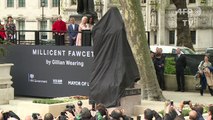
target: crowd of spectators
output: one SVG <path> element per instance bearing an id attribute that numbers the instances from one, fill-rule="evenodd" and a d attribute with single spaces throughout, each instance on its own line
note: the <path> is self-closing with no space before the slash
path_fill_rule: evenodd
<path id="1" fill-rule="evenodd" d="M 185 107 L 189 109 L 188 118 L 189 120 L 213 120 L 213 105 L 209 105 L 207 110 L 208 114 L 206 119 L 204 119 L 203 115 L 204 109 L 205 106 L 201 104 L 195 104 L 193 105 L 191 101 L 184 101 L 180 102 L 179 106 L 174 105 L 173 101 L 169 101 L 171 102 L 167 102 L 166 106 L 165 104 L 165 109 L 163 113 L 161 114 L 155 111 L 156 110 L 146 109 L 144 112 L 144 120 L 177 120 L 185 120 L 185 115 L 184 117 L 183 111 Z"/>
<path id="2" fill-rule="evenodd" d="M 117 120 L 122 119 L 127 120 L 131 119 L 130 117 L 124 114 L 124 110 L 119 108 L 114 109 L 109 115 L 107 108 L 102 104 L 92 105 L 93 106 L 92 109 L 90 109 L 86 107 L 84 107 L 82 101 L 78 101 L 77 106 L 73 105 L 75 104 L 70 104 L 66 105 L 66 109 L 65 107 L 63 112 L 62 110 L 59 116 L 55 116 L 51 113 L 47 113 L 43 115 L 42 117 L 40 113 L 32 113 L 32 115 L 29 115 L 24 118 L 26 120 Z M 21 120 L 19 116 L 15 113 L 12 111 L 5 111 L 1 110 L 0 113 L 0 120 Z"/>
<path id="3" fill-rule="evenodd" d="M 92 109 L 83 106 L 83 103 L 79 100 L 76 107 L 74 104 L 68 104 L 64 110 L 63 112 L 62 110 L 59 116 L 55 116 L 51 113 L 47 113 L 43 115 L 42 117 L 40 113 L 34 113 L 31 115 L 26 116 L 24 119 L 27 120 L 130 120 L 134 119 L 130 117 L 126 115 L 124 109 L 119 108 L 115 108 L 115 109 L 109 112 L 106 107 L 102 104 L 93 105 Z M 143 119 L 141 116 L 140 120 L 185 120 L 183 113 L 182 113 L 185 107 L 188 107 L 190 110 L 188 114 L 189 116 L 189 120 L 209 120 L 213 120 L 213 105 L 209 105 L 207 110 L 208 114 L 207 117 L 205 116 L 206 119 L 204 119 L 203 114 L 204 110 L 204 106 L 200 104 L 194 104 L 190 101 L 181 101 L 179 105 L 175 105 L 172 101 L 166 101 L 165 108 L 163 112 L 156 111 L 149 108 L 145 109 L 143 115 Z M 12 111 L 2 111 L 1 109 L 0 114 L 0 120 L 21 120 L 18 115 L 17 115 Z"/>

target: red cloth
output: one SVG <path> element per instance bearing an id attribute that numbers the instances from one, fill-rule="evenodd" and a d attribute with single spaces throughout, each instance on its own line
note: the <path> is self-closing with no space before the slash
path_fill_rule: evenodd
<path id="1" fill-rule="evenodd" d="M 55 33 L 66 32 L 67 30 L 66 23 L 65 22 L 61 20 L 57 20 L 57 21 L 53 23 L 52 27 L 52 31 L 57 32 Z"/>
<path id="2" fill-rule="evenodd" d="M 6 37 L 5 31 L 3 30 L 5 30 L 3 25 L 0 25 L 0 37 L 3 39 L 7 38 Z"/>

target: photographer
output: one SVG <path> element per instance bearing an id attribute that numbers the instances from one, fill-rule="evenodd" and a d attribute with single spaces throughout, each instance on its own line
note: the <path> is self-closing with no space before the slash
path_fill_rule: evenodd
<path id="1" fill-rule="evenodd" d="M 69 119 L 67 120 L 95 120 L 92 116 L 90 110 L 88 108 L 84 107 L 84 109 L 83 107 L 81 111 L 78 115 L 74 116 L 69 112 L 67 110 L 66 113 L 67 119 L 65 120 Z"/>
<path id="2" fill-rule="evenodd" d="M 0 111 L 1 113 L 0 112 L 0 117 L 1 119 L 0 120 L 6 120 L 10 118 L 14 118 L 18 120 L 20 120 L 20 118 L 12 111 Z"/>
<path id="3" fill-rule="evenodd" d="M 108 112 L 106 108 L 103 104 L 97 104 L 96 107 L 96 112 L 97 110 L 95 117 L 97 120 L 108 120 L 109 118 Z"/>
<path id="4" fill-rule="evenodd" d="M 190 100 L 188 101 L 182 101 L 180 104 L 180 109 L 182 110 L 183 109 L 185 105 L 189 105 L 189 106 L 191 109 L 189 116 L 190 114 L 192 118 L 195 118 L 195 115 L 197 119 L 200 120 L 205 120 L 202 115 L 203 113 L 203 106 L 199 104 L 196 104 L 193 106 L 191 101 Z M 195 111 L 196 113 L 197 114 L 194 113 Z"/>
<path id="5" fill-rule="evenodd" d="M 83 105 L 82 101 L 78 101 L 77 103 L 76 114 L 80 114 L 80 113 L 82 109 L 82 105 Z"/>
<path id="6" fill-rule="evenodd" d="M 155 120 L 162 120 L 162 118 L 155 110 L 147 109 L 144 111 L 144 119 L 147 120 L 152 120 L 154 116 Z"/>
<path id="7" fill-rule="evenodd" d="M 173 101 L 170 101 L 169 104 L 166 104 L 166 108 L 164 112 L 165 114 L 163 119 L 166 120 L 183 119 L 185 118 L 181 115 L 181 114 L 180 110 L 174 106 L 174 105 Z"/>
<path id="8" fill-rule="evenodd" d="M 32 120 L 41 120 L 42 118 L 39 113 L 32 113 Z"/>
<path id="9" fill-rule="evenodd" d="M 114 120 L 121 120 L 119 119 L 126 120 L 130 120 L 131 118 L 129 116 L 125 115 L 124 110 L 125 109 L 116 108 L 118 109 L 114 109 L 111 113 L 110 116 L 111 118 L 109 119 Z"/>

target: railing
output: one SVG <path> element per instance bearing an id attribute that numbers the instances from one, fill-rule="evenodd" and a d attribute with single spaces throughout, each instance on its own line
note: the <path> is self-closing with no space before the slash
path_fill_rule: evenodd
<path id="1" fill-rule="evenodd" d="M 17 30 L 18 31 L 15 31 L 14 37 L 11 38 L 13 39 L 5 40 L 3 41 L 7 41 L 13 44 L 26 45 L 55 45 L 55 36 L 53 31 L 49 30 Z M 82 46 L 91 46 L 92 44 L 91 31 L 89 30 L 83 30 L 82 32 L 78 32 L 78 33 L 82 33 Z M 69 36 L 68 32 L 65 32 L 65 45 L 69 45 Z M 1 32 L 7 32 L 5 31 L 0 31 Z"/>

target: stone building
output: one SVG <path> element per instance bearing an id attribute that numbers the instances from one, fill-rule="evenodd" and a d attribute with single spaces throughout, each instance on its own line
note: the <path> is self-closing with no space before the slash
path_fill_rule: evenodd
<path id="1" fill-rule="evenodd" d="M 182 9 L 176 10 L 175 6 L 172 2 L 172 0 L 140 0 L 141 4 L 141 8 L 143 15 L 145 28 L 147 36 L 148 41 L 151 45 L 155 44 L 160 45 L 176 45 L 177 36 L 176 35 L 176 26 L 177 28 L 176 20 L 176 16 L 177 12 L 182 12 L 182 14 L 189 13 L 189 19 L 188 21 L 184 20 L 183 22 L 189 22 L 190 31 L 191 35 L 191 40 L 193 41 L 193 45 L 196 51 L 204 51 L 205 48 L 209 47 L 213 47 L 213 0 L 186 0 L 188 9 L 180 10 Z M 109 2 L 109 7 L 114 5 L 113 4 L 113 0 L 110 1 L 112 2 Z"/>
<path id="2" fill-rule="evenodd" d="M 189 22 L 191 34 L 191 40 L 193 41 L 193 45 L 196 51 L 203 51 L 207 47 L 213 47 L 213 28 L 213 0 L 186 0 L 188 9 L 186 10 L 176 10 L 175 5 L 171 1 L 173 0 L 140 0 L 141 4 L 141 8 L 143 15 L 145 28 L 148 40 L 150 44 L 167 45 L 176 45 L 176 12 L 182 12 L 183 14 L 188 11 L 189 15 L 189 21 L 182 21 L 185 22 Z M 64 21 L 68 24 L 68 20 L 70 15 L 77 15 L 76 8 L 77 10 L 77 0 L 1 0 L 0 3 L 0 12 L 1 10 L 0 18 L 3 24 L 6 23 L 6 19 L 9 15 L 13 16 L 15 22 L 18 30 L 51 30 L 52 24 L 56 19 L 56 16 L 60 13 L 62 16 Z M 109 8 L 116 5 L 118 0 L 94 0 L 95 4 L 95 10 L 98 15 L 99 20 Z M 25 39 L 34 39 L 33 33 L 27 32 L 23 32 L 20 34 L 20 38 Z M 52 33 L 51 32 L 47 33 L 42 33 L 41 38 L 44 39 L 52 39 Z M 59 1 L 61 2 L 59 6 Z M 44 4 L 41 2 L 44 1 Z"/>
<path id="3" fill-rule="evenodd" d="M 16 29 L 19 30 L 26 30 L 26 32 L 20 32 L 19 38 L 23 40 L 34 40 L 35 38 L 35 33 L 27 30 L 48 30 L 50 31 L 52 29 L 52 25 L 55 21 L 56 20 L 58 15 L 60 14 L 61 15 L 63 20 L 67 22 L 68 25 L 69 23 L 69 15 L 77 14 L 76 10 L 77 6 L 76 4 L 76 0 L 1 0 L 0 3 L 0 12 L 1 10 L 0 19 L 2 23 L 2 24 L 6 24 L 8 15 L 9 16 L 13 16 L 13 20 L 16 25 Z M 40 35 L 40 39 L 52 39 L 52 33 L 50 32 L 42 32 Z"/>

